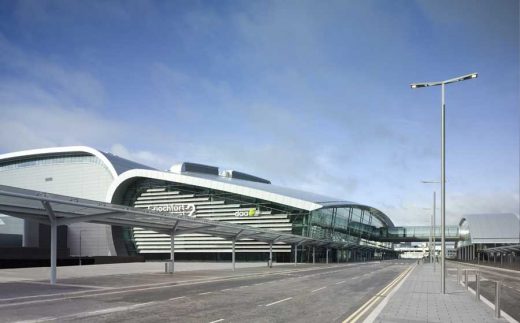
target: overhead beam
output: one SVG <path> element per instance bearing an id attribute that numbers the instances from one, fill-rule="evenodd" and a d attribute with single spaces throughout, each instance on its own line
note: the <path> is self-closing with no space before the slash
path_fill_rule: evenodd
<path id="1" fill-rule="evenodd" d="M 4 213 L 4 212 L 0 210 L 0 214 L 1 213 L 18 218 L 33 221 L 44 224 L 49 225 L 50 225 L 50 222 L 47 215 L 45 213 L 45 217 L 41 216 L 37 216 L 29 214 L 16 212 L 8 212 Z"/>
<path id="2" fill-rule="evenodd" d="M 192 228 L 186 229 L 176 230 L 176 234 L 178 235 L 183 234 L 195 232 L 198 232 L 205 229 L 208 229 L 216 227 L 216 225 L 205 225 L 207 226 L 203 226 Z M 203 233 L 205 232 L 201 232 L 199 233 Z"/>
<path id="3" fill-rule="evenodd" d="M 171 228 L 171 226 L 163 225 L 161 224 L 160 226 L 150 225 L 150 223 L 138 222 L 122 220 L 111 220 L 108 224 L 106 221 L 92 220 L 91 223 L 96 223 L 114 225 L 132 227 L 137 227 L 149 230 L 158 232 L 160 231 L 164 231 L 167 233 L 165 234 L 170 234 Z"/>
<path id="4" fill-rule="evenodd" d="M 50 202 L 46 201 L 43 201 L 41 202 L 43 206 L 47 212 L 47 214 L 52 225 L 53 220 L 54 221 L 56 221 L 56 216 L 53 209 L 52 208 Z"/>
<path id="5" fill-rule="evenodd" d="M 74 223 L 83 222 L 89 222 L 95 220 L 102 219 L 106 219 L 107 217 L 126 214 L 126 212 L 119 212 L 113 211 L 115 212 L 109 212 L 98 214 L 89 215 L 74 217 L 60 218 L 56 221 L 58 221 L 58 225 L 66 225 Z"/>

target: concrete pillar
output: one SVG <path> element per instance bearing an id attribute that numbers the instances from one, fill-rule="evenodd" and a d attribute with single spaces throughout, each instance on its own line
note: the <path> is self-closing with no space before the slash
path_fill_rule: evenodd
<path id="1" fill-rule="evenodd" d="M 22 239 L 22 246 L 25 247 L 39 247 L 39 223 L 34 221 L 28 220 L 24 220 L 24 230 Z"/>

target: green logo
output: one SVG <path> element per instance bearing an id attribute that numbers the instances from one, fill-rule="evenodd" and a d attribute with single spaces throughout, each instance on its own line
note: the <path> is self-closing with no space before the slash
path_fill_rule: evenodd
<path id="1" fill-rule="evenodd" d="M 256 209 L 254 208 L 250 208 L 249 211 L 249 216 L 255 216 L 256 212 Z"/>

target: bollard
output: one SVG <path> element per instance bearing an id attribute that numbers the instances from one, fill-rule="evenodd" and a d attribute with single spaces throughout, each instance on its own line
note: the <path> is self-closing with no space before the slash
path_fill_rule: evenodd
<path id="1" fill-rule="evenodd" d="M 476 283 L 476 300 L 479 301 L 480 299 L 480 275 L 479 271 L 476 271 L 475 275 Z"/>
<path id="2" fill-rule="evenodd" d="M 460 278 L 460 267 L 457 267 L 457 284 L 459 284 L 461 279 Z"/>
<path id="3" fill-rule="evenodd" d="M 496 318 L 500 318 L 500 301 L 501 287 L 501 283 L 500 281 L 496 281 L 496 285 L 495 302 L 495 316 Z"/>
<path id="4" fill-rule="evenodd" d="M 466 269 L 464 269 L 464 284 L 466 288 L 467 291 L 469 287 L 468 276 L 468 270 Z"/>

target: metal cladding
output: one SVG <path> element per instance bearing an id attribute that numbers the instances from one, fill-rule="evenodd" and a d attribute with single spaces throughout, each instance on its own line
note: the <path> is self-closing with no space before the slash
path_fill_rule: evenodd
<path id="1" fill-rule="evenodd" d="M 461 234 L 465 235 L 468 241 L 473 244 L 478 243 L 486 244 L 493 243 L 503 244 L 512 243 L 520 243 L 520 223 L 517 215 L 510 213 L 496 213 L 494 214 L 471 214 L 463 216 L 459 223 Z"/>

